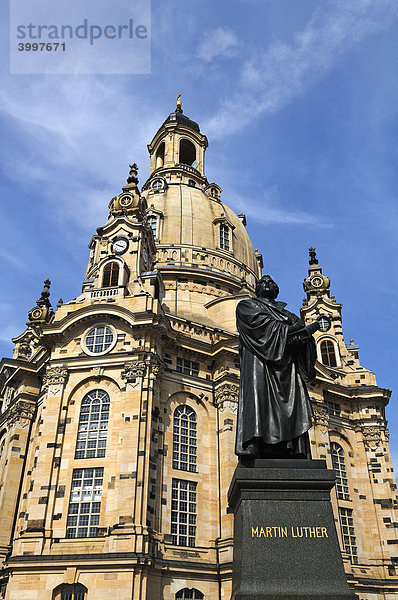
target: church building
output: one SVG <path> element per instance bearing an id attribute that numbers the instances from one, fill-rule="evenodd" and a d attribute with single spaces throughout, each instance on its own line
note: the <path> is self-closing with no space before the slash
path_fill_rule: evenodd
<path id="1" fill-rule="evenodd" d="M 14 357 L 3 359 L 0 366 L 0 598 L 10 600 L 230 600 L 232 579 L 233 517 L 227 506 L 227 493 L 237 461 L 234 450 L 239 380 L 238 338 L 234 313 L 239 300 L 252 296 L 263 265 L 247 234 L 245 214 L 236 214 L 224 203 L 221 186 L 206 179 L 205 154 L 208 142 L 198 125 L 184 114 L 179 100 L 175 111 L 167 117 L 149 144 L 150 178 L 139 188 L 137 165 L 132 164 L 127 182 L 109 204 L 109 219 L 93 234 L 80 296 L 52 307 L 49 279 L 27 318 L 26 328 L 14 341 Z M 336 486 L 331 496 L 347 581 L 360 600 L 398 600 L 397 492 L 390 454 L 385 410 L 391 392 L 377 386 L 374 374 L 360 363 L 358 344 L 343 339 L 341 303 L 331 293 L 330 280 L 323 272 L 312 247 L 301 315 L 306 324 L 320 318 L 321 328 L 315 335 L 317 350 L 316 379 L 308 386 L 315 416 L 310 435 L 313 458 L 324 459 L 336 474 Z"/>

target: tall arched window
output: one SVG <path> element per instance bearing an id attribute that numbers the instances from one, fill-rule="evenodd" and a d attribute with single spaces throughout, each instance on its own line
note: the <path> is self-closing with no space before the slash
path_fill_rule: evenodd
<path id="1" fill-rule="evenodd" d="M 103 276 L 102 287 L 114 287 L 118 285 L 119 273 L 119 264 L 116 262 L 110 262 L 105 265 L 103 272 Z"/>
<path id="2" fill-rule="evenodd" d="M 185 405 L 180 405 L 174 411 L 173 434 L 173 468 L 185 471 L 196 472 L 196 440 L 197 428 L 196 415 L 193 409 Z"/>
<path id="3" fill-rule="evenodd" d="M 179 591 L 178 591 L 176 595 L 175 596 L 175 600 L 202 600 L 204 597 L 203 593 L 202 593 L 198 590 L 194 588 L 192 589 L 185 588 Z"/>
<path id="4" fill-rule="evenodd" d="M 106 447 L 110 402 L 109 394 L 102 390 L 98 389 L 90 392 L 84 397 L 81 407 L 75 458 L 87 458 L 104 457 Z"/>
<path id="5" fill-rule="evenodd" d="M 220 248 L 227 250 L 230 250 L 230 233 L 228 225 L 221 223 L 220 226 Z"/>
<path id="6" fill-rule="evenodd" d="M 149 215 L 147 218 L 147 226 L 152 229 L 153 235 L 155 239 L 157 235 L 157 220 L 158 220 L 156 215 Z"/>
<path id="7" fill-rule="evenodd" d="M 337 365 L 335 346 L 331 340 L 323 340 L 320 345 L 322 363 L 327 366 L 332 367 L 336 367 Z"/>
<path id="8" fill-rule="evenodd" d="M 157 150 L 156 155 L 156 168 L 158 168 L 162 167 L 164 163 L 165 149 L 165 144 L 166 143 L 162 142 Z"/>
<path id="9" fill-rule="evenodd" d="M 332 441 L 331 446 L 332 465 L 336 475 L 336 486 L 337 496 L 339 499 L 348 500 L 350 499 L 347 475 L 343 448 L 338 444 Z"/>
<path id="10" fill-rule="evenodd" d="M 81 584 L 77 583 L 78 584 L 73 584 L 67 585 L 62 588 L 61 595 L 56 595 L 55 598 L 60 597 L 60 600 L 85 600 L 87 596 L 86 597 L 87 588 Z"/>
<path id="11" fill-rule="evenodd" d="M 193 143 L 186 139 L 181 139 L 180 143 L 179 162 L 185 164 L 193 166 L 196 160 L 196 149 Z"/>

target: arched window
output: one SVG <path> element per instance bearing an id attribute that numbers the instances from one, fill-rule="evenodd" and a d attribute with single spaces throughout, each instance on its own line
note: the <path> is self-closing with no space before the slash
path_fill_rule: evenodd
<path id="1" fill-rule="evenodd" d="M 185 164 L 192 166 L 196 160 L 196 150 L 194 144 L 188 140 L 184 139 L 180 139 L 180 143 L 179 162 Z"/>
<path id="2" fill-rule="evenodd" d="M 337 365 L 335 346 L 331 340 L 323 340 L 320 345 L 322 363 L 327 366 L 332 367 L 336 367 Z"/>
<path id="3" fill-rule="evenodd" d="M 221 249 L 230 250 L 230 234 L 229 227 L 225 223 L 221 223 L 220 226 L 220 247 Z"/>
<path id="4" fill-rule="evenodd" d="M 102 390 L 98 389 L 90 392 L 84 397 L 81 407 L 75 458 L 87 458 L 104 457 L 106 447 L 110 402 L 109 394 Z"/>
<path id="5" fill-rule="evenodd" d="M 175 595 L 175 600 L 201 600 L 205 597 L 204 596 L 200 591 L 194 588 L 192 589 L 185 588 L 181 590 Z"/>
<path id="6" fill-rule="evenodd" d="M 153 234 L 154 238 L 156 238 L 157 232 L 157 217 L 154 215 L 149 215 L 147 218 L 147 226 L 152 229 Z"/>
<path id="7" fill-rule="evenodd" d="M 102 287 L 114 287 L 118 285 L 119 273 L 119 264 L 116 262 L 110 262 L 105 265 L 103 272 L 103 276 Z"/>
<path id="8" fill-rule="evenodd" d="M 162 142 L 157 150 L 156 155 L 156 167 L 154 168 L 159 168 L 163 166 L 164 162 L 165 148 L 165 144 L 166 143 Z"/>
<path id="9" fill-rule="evenodd" d="M 67 585 L 62 588 L 61 595 L 56 595 L 55 598 L 60 597 L 60 600 L 84 600 L 87 598 L 86 594 L 87 588 L 81 584 L 78 583 L 76 584 Z"/>
<path id="10" fill-rule="evenodd" d="M 173 468 L 185 471 L 196 472 L 196 438 L 197 428 L 196 415 L 191 407 L 184 405 L 180 405 L 174 411 L 173 434 Z"/>
<path id="11" fill-rule="evenodd" d="M 348 500 L 350 499 L 347 475 L 343 448 L 338 444 L 332 441 L 331 446 L 332 465 L 336 475 L 336 486 L 337 496 L 339 499 Z"/>
<path id="12" fill-rule="evenodd" d="M 212 197 L 218 199 L 219 197 L 219 192 L 217 188 L 213 187 L 212 187 L 210 192 Z"/>

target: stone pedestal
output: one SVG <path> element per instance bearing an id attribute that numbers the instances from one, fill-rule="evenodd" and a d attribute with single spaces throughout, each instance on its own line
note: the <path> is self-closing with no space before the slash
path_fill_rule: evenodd
<path id="1" fill-rule="evenodd" d="M 330 491 L 334 485 L 335 478 L 334 471 L 328 470 L 324 460 L 254 460 L 251 467 L 237 465 L 228 493 L 229 505 L 234 513 L 234 547 L 232 600 L 354 600 L 355 596 L 348 587 L 341 557 L 330 499 Z"/>

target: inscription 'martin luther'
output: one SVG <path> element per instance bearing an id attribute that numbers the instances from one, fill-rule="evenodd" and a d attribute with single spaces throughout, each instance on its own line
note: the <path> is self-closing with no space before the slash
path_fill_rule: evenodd
<path id="1" fill-rule="evenodd" d="M 327 527 L 319 526 L 293 526 L 289 527 L 277 526 L 259 526 L 255 527 L 251 526 L 251 537 L 282 538 L 328 538 Z"/>

